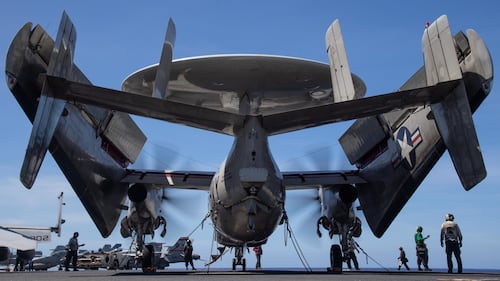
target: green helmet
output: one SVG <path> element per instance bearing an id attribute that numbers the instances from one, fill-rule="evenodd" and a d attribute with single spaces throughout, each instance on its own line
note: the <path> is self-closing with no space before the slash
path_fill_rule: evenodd
<path id="1" fill-rule="evenodd" d="M 454 221 L 454 215 L 449 213 L 445 216 L 445 220 L 448 221 Z"/>

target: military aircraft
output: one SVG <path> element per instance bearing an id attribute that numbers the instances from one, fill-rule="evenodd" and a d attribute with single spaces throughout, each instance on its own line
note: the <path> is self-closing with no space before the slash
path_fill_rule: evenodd
<path id="1" fill-rule="evenodd" d="M 107 269 L 111 268 L 118 269 L 123 262 L 127 262 L 128 258 L 127 256 L 127 260 L 121 261 L 122 257 L 122 253 L 121 244 L 118 243 L 113 246 L 106 244 L 101 248 L 96 251 L 91 251 L 85 250 L 79 251 L 77 263 L 77 268 L 88 269 L 97 269 L 102 268 Z"/>
<path id="2" fill-rule="evenodd" d="M 190 240 L 189 237 L 180 237 L 176 242 L 174 245 L 170 246 L 162 247 L 161 255 L 160 257 L 168 262 L 168 264 L 173 263 L 184 262 L 184 248 L 188 240 Z M 193 260 L 198 260 L 201 258 L 199 254 L 194 254 L 193 252 Z"/>
<path id="3" fill-rule="evenodd" d="M 464 189 L 469 190 L 487 177 L 472 116 L 491 90 L 493 75 L 492 61 L 486 46 L 475 30 L 461 31 L 452 36 L 447 17 L 443 15 L 425 28 L 422 38 L 424 64 L 396 92 L 365 97 L 365 83 L 350 70 L 338 19 L 326 31 L 326 42 L 329 64 L 298 58 L 263 55 L 213 55 L 172 60 L 176 33 L 173 21 L 169 21 L 159 64 L 143 68 L 127 77 L 120 91 L 94 86 L 73 62 L 77 32 L 67 14 L 63 14 L 55 42 L 41 26 L 27 23 L 13 39 L 6 60 L 7 85 L 33 125 L 20 177 L 27 189 L 32 187 L 47 150 L 51 153 L 103 236 L 107 237 L 114 230 L 122 210 L 128 209 L 127 218 L 121 222 L 121 234 L 137 236 L 137 255 L 142 258 L 143 269 L 151 266 L 154 248 L 150 245 L 144 246 L 144 237 L 162 225 L 166 231 L 166 221 L 160 205 L 166 188 L 206 190 L 209 194 L 209 214 L 215 230 L 217 242 L 223 246 L 235 248 L 233 266 L 245 264 L 243 248 L 264 244 L 280 223 L 287 223 L 286 192 L 297 189 L 317 189 L 322 214 L 317 223 L 327 229 L 330 236 L 339 235 L 340 245 L 331 245 L 331 270 L 341 271 L 342 255 L 347 239 L 361 234 L 360 220 L 354 215 L 353 202 L 357 199 L 374 236 L 381 237 L 402 208 L 444 152 L 448 151 Z M 233 136 L 234 142 L 228 156 L 217 171 L 174 171 L 130 169 L 129 164 L 135 162 L 147 138 L 128 114 L 148 117 Z M 357 119 L 340 138 L 339 142 L 353 168 L 347 170 L 281 171 L 274 160 L 268 144 L 268 137 L 296 130 Z"/>
<path id="4" fill-rule="evenodd" d="M 62 263 L 65 259 L 66 253 L 67 253 L 66 246 L 61 245 L 57 245 L 55 249 L 53 249 L 51 253 L 47 256 L 45 256 L 37 257 L 32 260 L 32 264 L 31 266 L 33 270 L 47 270 L 50 268 L 57 266 L 61 266 L 61 261 Z"/>
<path id="5" fill-rule="evenodd" d="M 21 268 L 26 263 L 32 260 L 35 256 L 37 243 L 44 242 L 51 242 L 51 233 L 54 232 L 60 237 L 61 233 L 61 225 L 65 222 L 62 218 L 63 195 L 62 191 L 58 197 L 59 203 L 58 217 L 56 226 L 52 227 L 34 226 L 6 225 L 0 225 L 0 261 L 4 261 L 11 262 L 11 258 L 21 261 Z M 16 249 L 16 253 L 11 253 L 10 248 Z"/>

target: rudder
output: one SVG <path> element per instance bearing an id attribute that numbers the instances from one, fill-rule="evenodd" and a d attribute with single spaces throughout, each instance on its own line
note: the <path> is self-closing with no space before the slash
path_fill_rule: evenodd
<path id="1" fill-rule="evenodd" d="M 442 102 L 431 105 L 432 110 L 435 121 L 441 136 L 452 160 L 456 171 L 464 188 L 469 190 L 486 177 L 486 170 L 480 148 L 474 124 L 465 86 L 462 80 L 452 93 L 445 98 Z M 462 74 L 456 53 L 454 42 L 451 34 L 447 17 L 444 14 L 425 30 L 422 40 L 427 85 L 431 86 L 441 82 L 452 80 L 462 79 Z"/>

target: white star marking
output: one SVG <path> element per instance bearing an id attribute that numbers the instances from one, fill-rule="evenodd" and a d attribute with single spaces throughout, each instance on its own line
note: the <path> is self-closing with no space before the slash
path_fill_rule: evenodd
<path id="1" fill-rule="evenodd" d="M 401 148 L 401 154 L 402 158 L 407 160 L 407 162 L 410 166 L 410 168 L 413 168 L 412 165 L 410 157 L 410 153 L 413 149 L 413 146 L 408 143 L 407 138 L 407 133 L 406 129 L 403 136 L 403 140 L 399 140 L 398 138 L 398 142 Z"/>

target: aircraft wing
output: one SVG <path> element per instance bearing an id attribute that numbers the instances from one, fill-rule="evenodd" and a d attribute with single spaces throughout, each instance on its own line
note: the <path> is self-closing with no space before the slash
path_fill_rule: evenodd
<path id="1" fill-rule="evenodd" d="M 303 189 L 318 188 L 322 186 L 329 186 L 351 184 L 355 184 L 366 183 L 366 181 L 358 175 L 358 170 L 341 170 L 337 171 L 306 171 L 286 172 L 282 172 L 284 184 L 287 190 Z"/>
<path id="2" fill-rule="evenodd" d="M 142 170 L 128 170 L 127 175 L 122 180 L 122 182 L 131 183 L 153 184 L 165 187 L 184 189 L 208 190 L 215 172 L 180 171 L 150 170 L 146 171 Z"/>
<path id="3" fill-rule="evenodd" d="M 19 250 L 31 250 L 35 249 L 37 245 L 37 241 L 36 241 L 16 232 L 10 230 L 2 227 L 0 227 L 0 246 L 3 246 L 11 248 L 15 248 Z"/>

